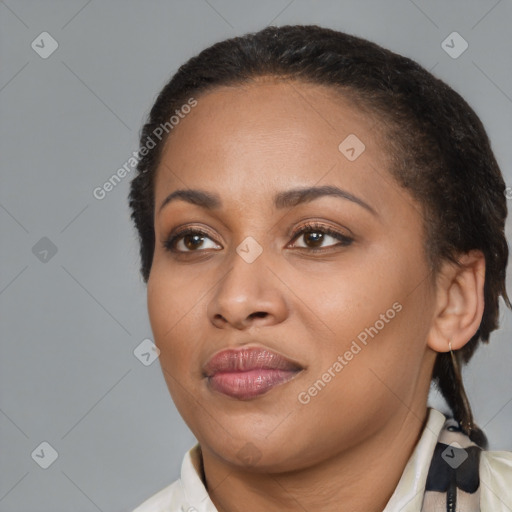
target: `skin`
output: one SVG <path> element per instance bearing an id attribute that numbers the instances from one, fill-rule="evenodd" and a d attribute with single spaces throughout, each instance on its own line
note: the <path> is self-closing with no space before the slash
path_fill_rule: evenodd
<path id="1" fill-rule="evenodd" d="M 394 491 L 427 418 L 426 402 L 436 353 L 462 347 L 478 329 L 483 310 L 484 259 L 480 252 L 461 255 L 461 267 L 446 263 L 437 277 L 431 274 L 424 254 L 421 206 L 389 174 L 384 143 L 375 124 L 347 99 L 326 86 L 261 79 L 249 85 L 218 88 L 197 98 L 199 104 L 174 128 L 164 150 L 155 183 L 155 253 L 148 284 L 148 312 L 164 375 L 175 405 L 201 445 L 207 486 L 211 498 L 219 511 L 235 511 L 250 502 L 252 511 L 285 510 L 382 511 Z M 220 349 L 247 345 L 270 348 L 304 367 L 294 379 L 250 400 L 238 400 L 210 390 L 200 368 Z M 349 348 L 363 330 L 374 325 L 397 302 L 403 307 L 335 376 L 306 405 L 298 400 Z M 352 200 L 326 195 L 282 210 L 274 207 L 274 194 L 290 189 L 323 185 L 337 186 L 369 204 L 373 213 Z M 177 189 L 199 189 L 218 195 L 223 206 L 212 210 L 178 199 L 159 209 L 165 198 Z M 293 239 L 293 230 L 313 220 L 354 239 L 348 246 L 326 233 L 320 243 L 304 232 Z M 209 232 L 201 246 L 181 238 L 174 253 L 164 248 L 164 241 L 180 226 L 191 226 Z M 356 134 L 366 148 L 356 160 L 350 162 L 337 147 L 350 134 Z M 253 263 L 247 263 L 235 250 L 250 235 L 263 250 Z M 239 452 L 251 454 L 245 461 Z"/>

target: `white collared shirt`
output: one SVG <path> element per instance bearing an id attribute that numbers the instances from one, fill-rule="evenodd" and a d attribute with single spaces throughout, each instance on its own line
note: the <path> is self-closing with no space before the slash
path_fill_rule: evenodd
<path id="1" fill-rule="evenodd" d="M 419 440 L 406 466 L 395 490 L 383 512 L 420 512 L 423 500 L 429 467 L 439 435 L 446 420 L 445 416 L 436 409 L 429 408 L 428 418 Z M 201 459 L 200 446 L 197 444 L 185 454 L 181 469 L 181 478 L 164 488 L 137 507 L 133 512 L 218 512 L 209 495 L 202 481 L 200 469 Z M 512 512 L 512 452 L 500 451 L 482 451 L 480 461 L 480 512 Z"/>

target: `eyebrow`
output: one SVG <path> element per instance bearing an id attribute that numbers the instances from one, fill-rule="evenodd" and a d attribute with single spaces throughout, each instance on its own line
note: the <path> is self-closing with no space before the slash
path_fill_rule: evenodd
<path id="1" fill-rule="evenodd" d="M 332 185 L 323 186 L 300 188 L 293 189 L 277 193 L 274 198 L 275 207 L 279 209 L 291 208 L 299 204 L 310 202 L 320 197 L 327 196 L 333 196 L 354 202 L 367 210 L 377 217 L 377 213 L 373 208 L 360 198 L 344 190 Z M 218 209 L 222 206 L 222 202 L 219 196 L 203 190 L 193 189 L 180 189 L 173 192 L 166 197 L 159 208 L 159 214 L 165 206 L 174 201 L 181 200 L 201 207 L 210 210 Z"/>

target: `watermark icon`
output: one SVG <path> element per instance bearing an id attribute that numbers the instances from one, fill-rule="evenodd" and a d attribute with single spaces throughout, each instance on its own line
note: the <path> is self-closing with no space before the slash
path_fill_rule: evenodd
<path id="1" fill-rule="evenodd" d="M 468 458 L 468 454 L 466 450 L 462 446 L 456 442 L 452 442 L 447 447 L 442 453 L 441 456 L 450 467 L 456 469 Z"/>
<path id="2" fill-rule="evenodd" d="M 456 59 L 462 55 L 466 51 L 468 47 L 468 42 L 457 32 L 455 31 L 451 33 L 442 41 L 441 46 L 442 48 L 451 58 Z"/>
<path id="3" fill-rule="evenodd" d="M 247 442 L 237 453 L 238 459 L 248 466 L 252 466 L 256 465 L 259 460 L 260 460 L 262 455 L 260 450 L 251 442 Z"/>
<path id="4" fill-rule="evenodd" d="M 339 151 L 350 161 L 354 161 L 365 151 L 365 146 L 363 142 L 354 134 L 349 134 L 338 146 Z"/>
<path id="5" fill-rule="evenodd" d="M 34 51 L 43 59 L 46 59 L 52 55 L 56 51 L 58 47 L 58 43 L 49 33 L 45 31 L 40 34 L 32 41 L 31 46 Z"/>
<path id="6" fill-rule="evenodd" d="M 357 340 L 353 339 L 349 349 L 345 351 L 343 355 L 339 355 L 332 365 L 305 391 L 300 392 L 297 397 L 299 402 L 304 405 L 310 403 L 311 399 L 326 387 L 328 383 L 332 381 L 355 356 L 361 352 L 362 348 L 368 344 L 368 337 L 374 338 L 402 309 L 402 305 L 396 301 L 385 313 L 381 314 L 378 320 L 371 326 L 366 328 L 357 335 Z"/>
<path id="7" fill-rule="evenodd" d="M 47 263 L 58 251 L 57 247 L 50 239 L 45 236 L 40 239 L 32 248 L 32 253 L 43 263 Z"/>
<path id="8" fill-rule="evenodd" d="M 157 144 L 156 140 L 160 141 L 166 135 L 179 124 L 180 120 L 185 118 L 188 113 L 198 104 L 197 100 L 192 97 L 171 115 L 168 121 L 162 123 L 153 130 L 152 134 L 147 136 L 146 140 L 139 151 L 133 151 L 131 157 L 114 173 L 100 186 L 95 187 L 92 192 L 95 199 L 102 200 L 136 167 L 141 157 L 146 156 Z"/>
<path id="9" fill-rule="evenodd" d="M 160 355 L 160 351 L 158 347 L 154 344 L 152 340 L 148 339 L 144 339 L 134 350 L 133 352 L 135 356 L 144 366 L 148 366 L 152 364 Z"/>
<path id="10" fill-rule="evenodd" d="M 133 354 L 144 366 L 148 366 L 154 362 L 160 355 L 160 349 L 148 338 L 144 339 L 134 349 Z"/>
<path id="11" fill-rule="evenodd" d="M 49 468 L 58 457 L 58 452 L 46 441 L 44 441 L 35 448 L 31 454 L 32 459 L 43 469 Z"/>
<path id="12" fill-rule="evenodd" d="M 253 237 L 249 236 L 240 243 L 236 249 L 237 254 L 248 263 L 252 263 L 260 256 L 264 249 L 261 246 Z"/>

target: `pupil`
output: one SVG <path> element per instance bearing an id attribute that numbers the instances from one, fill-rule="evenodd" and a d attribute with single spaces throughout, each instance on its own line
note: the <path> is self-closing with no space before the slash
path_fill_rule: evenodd
<path id="1" fill-rule="evenodd" d="M 314 246 L 318 245 L 321 245 L 321 243 L 323 239 L 323 235 L 322 233 L 314 232 L 310 232 L 306 234 L 305 235 L 306 239 L 312 242 Z"/>
<path id="2" fill-rule="evenodd" d="M 189 249 L 193 249 L 199 246 L 200 246 L 204 239 L 204 237 L 200 235 L 186 235 L 184 238 L 184 242 L 185 246 Z M 192 239 L 195 241 L 191 243 L 187 243 Z"/>

